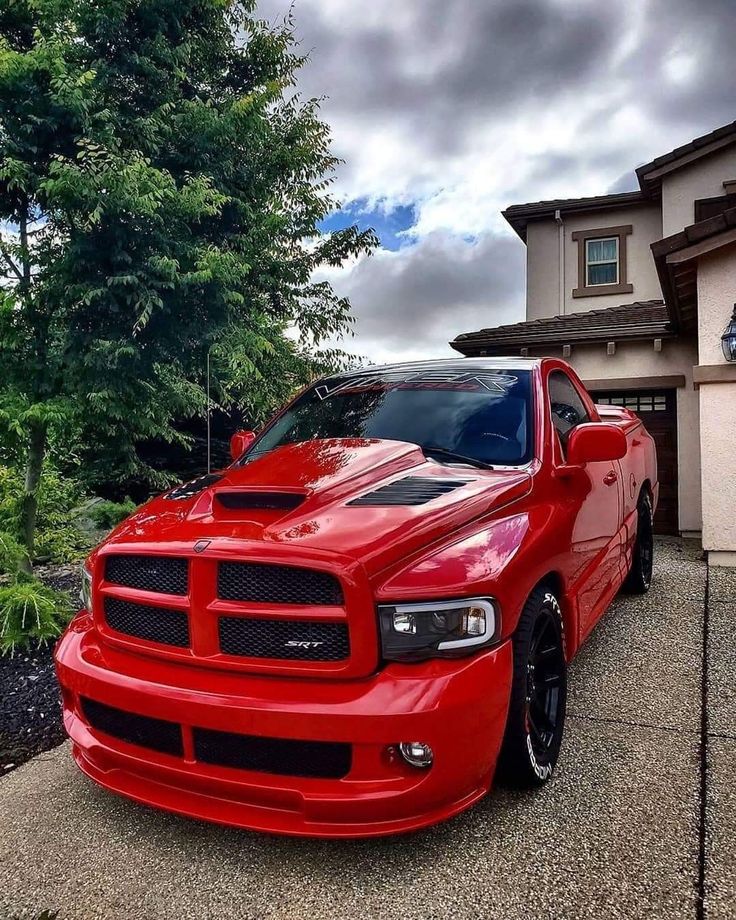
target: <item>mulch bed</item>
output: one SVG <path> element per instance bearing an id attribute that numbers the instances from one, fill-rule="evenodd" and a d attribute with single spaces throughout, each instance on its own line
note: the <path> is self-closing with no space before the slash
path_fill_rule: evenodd
<path id="1" fill-rule="evenodd" d="M 59 692 L 52 660 L 53 642 L 16 651 L 14 655 L 0 656 L 0 776 L 36 755 L 60 744 L 65 738 L 62 726 Z M 78 564 L 71 565 L 38 567 L 35 573 L 44 583 L 56 589 L 68 592 L 76 605 L 81 585 Z"/>

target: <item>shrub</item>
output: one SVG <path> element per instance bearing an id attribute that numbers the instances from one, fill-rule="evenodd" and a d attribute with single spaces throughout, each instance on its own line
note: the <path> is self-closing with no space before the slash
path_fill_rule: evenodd
<path id="1" fill-rule="evenodd" d="M 46 558 L 55 563 L 70 562 L 80 558 L 89 547 L 89 540 L 76 525 L 72 513 L 84 497 L 78 484 L 72 479 L 65 478 L 51 465 L 47 463 L 38 496 L 39 504 L 35 555 L 39 558 Z M 23 480 L 20 471 L 16 467 L 0 466 L 0 531 L 8 533 L 17 540 L 20 536 L 20 510 L 23 491 Z"/>
<path id="2" fill-rule="evenodd" d="M 11 533 L 0 531 L 0 575 L 6 575 L 17 576 L 27 558 L 25 550 Z"/>
<path id="3" fill-rule="evenodd" d="M 97 503 L 89 508 L 89 515 L 99 529 L 109 531 L 135 511 L 137 506 L 130 498 L 126 498 L 124 502 L 117 502 L 106 500 Z"/>
<path id="4" fill-rule="evenodd" d="M 31 640 L 46 641 L 57 636 L 71 616 L 72 610 L 68 596 L 45 586 L 35 579 L 18 580 L 18 581 L 0 588 L 0 653 L 4 654 L 11 653 L 19 646 L 27 645 Z"/>

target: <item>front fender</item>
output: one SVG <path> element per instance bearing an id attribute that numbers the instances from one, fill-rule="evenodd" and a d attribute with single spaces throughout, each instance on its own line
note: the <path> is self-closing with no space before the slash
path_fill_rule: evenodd
<path id="1" fill-rule="evenodd" d="M 498 600 L 502 613 L 502 632 L 505 637 L 513 631 L 524 603 L 539 578 L 540 559 L 534 560 L 534 522 L 528 509 L 517 514 L 494 520 L 440 547 L 434 547 L 427 553 L 394 570 L 377 588 L 376 592 L 379 603 L 490 594 Z"/>

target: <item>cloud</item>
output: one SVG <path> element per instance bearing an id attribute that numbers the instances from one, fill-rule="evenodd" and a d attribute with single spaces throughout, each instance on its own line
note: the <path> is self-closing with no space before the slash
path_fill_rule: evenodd
<path id="1" fill-rule="evenodd" d="M 422 358 L 428 355 L 449 357 L 455 354 L 447 343 L 459 332 L 481 325 L 490 326 L 515 321 L 523 307 L 524 249 L 514 239 L 487 234 L 471 243 L 451 235 L 435 232 L 408 248 L 397 251 L 381 250 L 371 257 L 359 260 L 348 269 L 339 271 L 339 279 L 331 278 L 351 300 L 355 317 L 354 337 L 347 338 L 342 344 L 345 349 L 379 363 Z"/>
<path id="2" fill-rule="evenodd" d="M 355 219 L 374 222 L 393 252 L 350 267 L 334 278 L 337 288 L 352 297 L 358 318 L 355 347 L 364 354 L 403 354 L 395 329 L 417 320 L 416 300 L 422 289 L 426 305 L 414 347 L 428 354 L 444 354 L 448 337 L 487 324 L 489 308 L 513 321 L 524 318 L 523 246 L 499 215 L 508 204 L 545 198 L 582 196 L 632 188 L 632 168 L 736 117 L 732 91 L 736 81 L 736 4 L 731 0 L 626 0 L 608 4 L 595 0 L 410 0 L 294 0 L 294 14 L 303 50 L 311 50 L 311 60 L 300 76 L 300 88 L 306 95 L 327 96 L 322 113 L 332 127 L 335 153 L 344 158 L 335 189 Z M 275 20 L 286 13 L 292 0 L 261 0 L 260 14 Z M 485 250 L 492 256 L 502 253 L 509 270 L 497 271 L 480 264 Z M 429 276 L 442 297 L 432 298 L 421 283 Z M 388 292 L 395 298 L 390 312 L 381 299 Z"/>

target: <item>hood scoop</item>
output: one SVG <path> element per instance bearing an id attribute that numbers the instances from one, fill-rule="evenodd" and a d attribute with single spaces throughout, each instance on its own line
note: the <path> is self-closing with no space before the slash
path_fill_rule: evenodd
<path id="1" fill-rule="evenodd" d="M 264 491 L 246 491 L 242 490 L 230 491 L 223 491 L 216 492 L 216 501 L 227 510 L 252 510 L 291 511 L 301 505 L 306 499 L 306 494 L 294 492 Z"/>
<path id="2" fill-rule="evenodd" d="M 416 506 L 425 504 L 473 481 L 464 479 L 444 479 L 432 477 L 421 477 L 412 476 L 397 480 L 348 502 L 349 506 Z"/>

